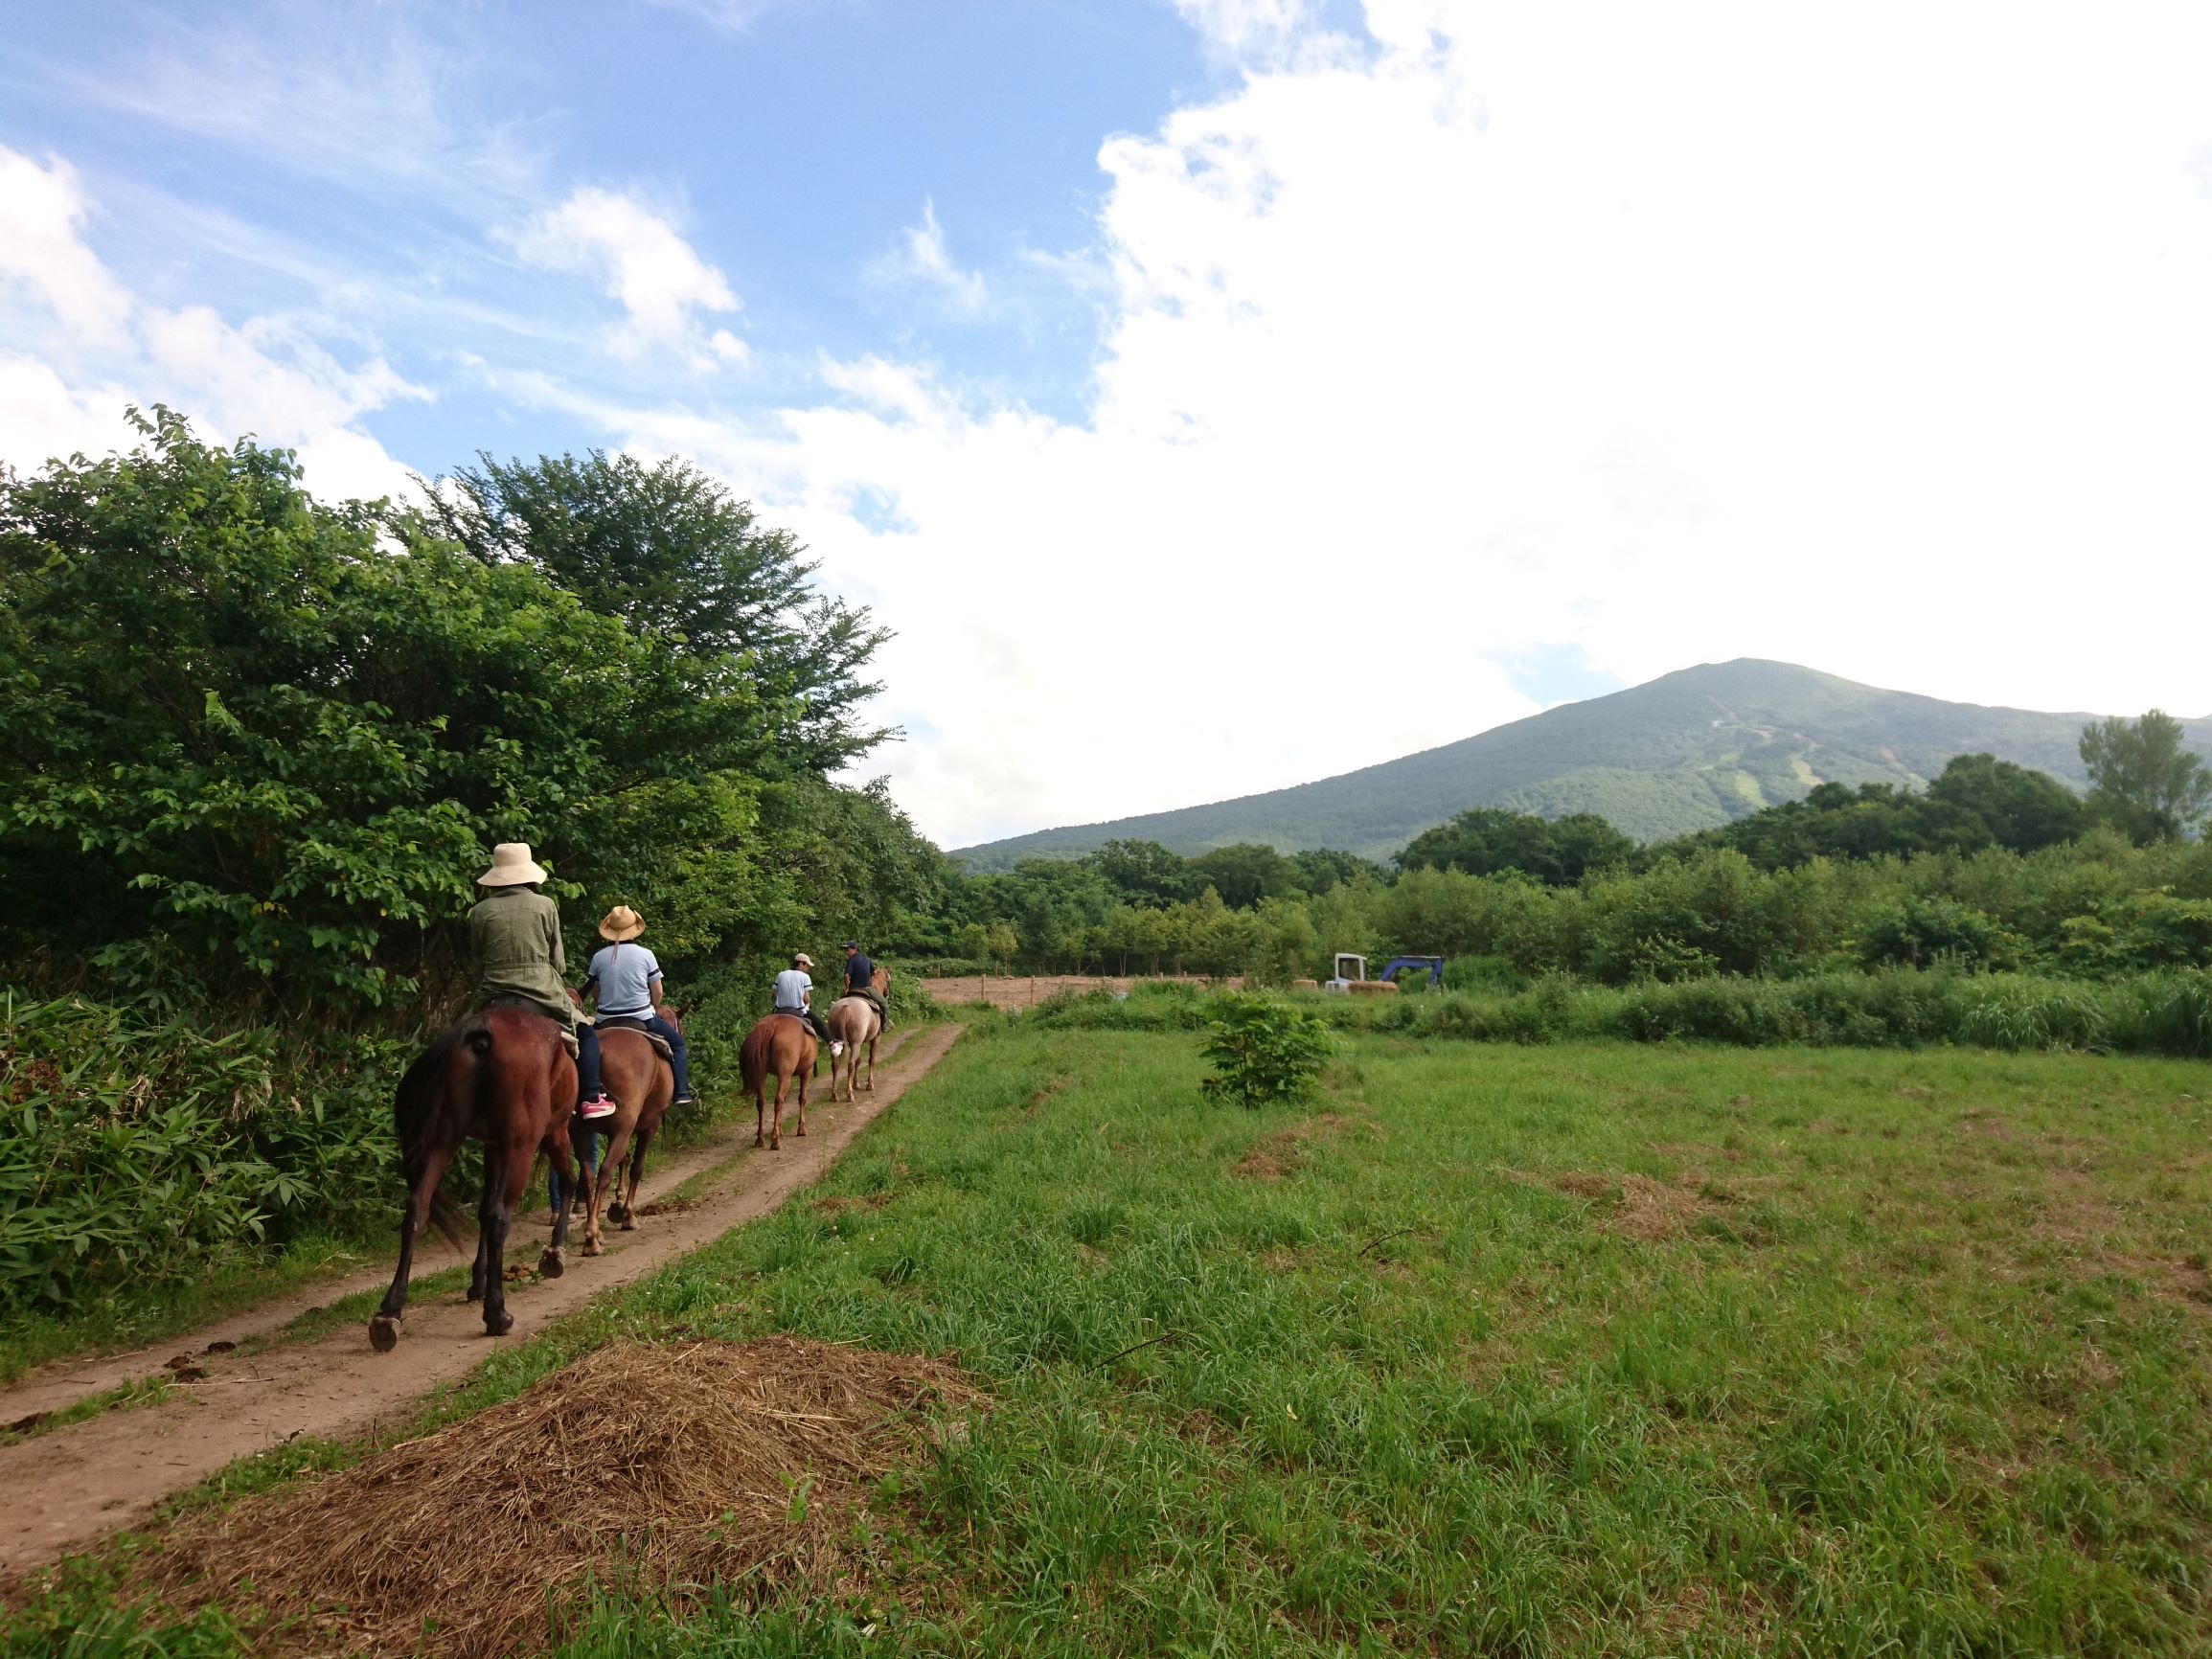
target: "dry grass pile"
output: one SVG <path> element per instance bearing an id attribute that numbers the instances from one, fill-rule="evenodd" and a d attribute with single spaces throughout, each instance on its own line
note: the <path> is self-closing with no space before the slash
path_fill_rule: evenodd
<path id="1" fill-rule="evenodd" d="M 512 1400 L 294 1490 L 267 1494 L 178 1529 L 149 1565 L 154 1588 L 179 1609 L 218 1601 L 235 1610 L 257 1607 L 271 1620 L 263 1650 L 494 1655 L 544 1647 L 591 1582 L 627 1584 L 682 1604 L 713 1586 L 744 1602 L 799 1579 L 831 1592 L 857 1588 L 866 1567 L 851 1554 L 849 1522 L 863 1483 L 917 1457 L 926 1429 L 919 1406 L 973 1407 L 982 1398 L 948 1363 L 777 1336 L 743 1344 L 616 1345 L 582 1358 Z"/>

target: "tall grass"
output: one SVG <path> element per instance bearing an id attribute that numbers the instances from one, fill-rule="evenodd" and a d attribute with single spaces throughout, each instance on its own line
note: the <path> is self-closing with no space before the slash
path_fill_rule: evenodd
<path id="1" fill-rule="evenodd" d="M 1611 1038 L 1638 1042 L 1697 1041 L 1754 1048 L 1781 1044 L 1827 1047 L 1918 1048 L 1950 1043 L 2009 1051 L 2058 1050 L 2201 1058 L 2212 1056 L 2212 971 L 2166 970 L 2090 981 L 2023 974 L 1973 974 L 1899 969 L 1769 979 L 1711 976 L 1673 982 L 1643 981 L 1616 989 L 1555 974 L 1509 988 L 1372 999 L 1315 997 L 1307 1006 L 1347 1030 L 1523 1044 Z M 1056 999 L 1013 1017 L 1053 1029 L 1177 1031 L 1201 1029 L 1209 1006 L 1192 987 L 1144 985 L 1120 1000 L 1105 992 Z"/>

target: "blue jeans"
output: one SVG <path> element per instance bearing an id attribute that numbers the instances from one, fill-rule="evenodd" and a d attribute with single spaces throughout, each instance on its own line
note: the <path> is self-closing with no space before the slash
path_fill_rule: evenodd
<path id="1" fill-rule="evenodd" d="M 572 1140 L 572 1159 L 580 1180 L 596 1171 L 603 1152 L 603 1138 L 596 1131 L 581 1137 L 582 1144 L 579 1148 Z M 548 1180 L 549 1207 L 558 1210 L 560 1201 L 559 1170 L 549 1162 Z"/>
<path id="2" fill-rule="evenodd" d="M 685 1039 L 676 1027 L 665 1018 L 656 1013 L 645 1021 L 650 1031 L 668 1041 L 671 1047 L 675 1101 L 684 1101 L 693 1098 L 689 1076 L 688 1049 Z"/>
<path id="3" fill-rule="evenodd" d="M 588 1021 L 579 1020 L 575 1026 L 579 1049 L 576 1065 L 580 1102 L 594 1100 L 604 1094 L 601 1055 L 597 1033 Z"/>

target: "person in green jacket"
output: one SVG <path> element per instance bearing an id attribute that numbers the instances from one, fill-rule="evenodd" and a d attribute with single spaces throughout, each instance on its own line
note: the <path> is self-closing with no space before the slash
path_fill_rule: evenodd
<path id="1" fill-rule="evenodd" d="M 494 848 L 492 865 L 476 882 L 487 894 L 471 910 L 467 923 L 477 977 L 470 1011 L 478 1011 L 496 1003 L 522 1004 L 559 1022 L 574 1046 L 579 1084 L 579 1112 L 587 1119 L 606 1118 L 618 1109 L 604 1092 L 598 1037 L 592 1026 L 582 1018 L 565 982 L 565 960 L 558 906 L 539 890 L 547 877 L 526 843 L 506 843 Z"/>

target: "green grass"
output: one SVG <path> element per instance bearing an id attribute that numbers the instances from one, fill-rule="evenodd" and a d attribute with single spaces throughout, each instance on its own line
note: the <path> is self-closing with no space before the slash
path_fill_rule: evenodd
<path id="1" fill-rule="evenodd" d="M 616 1335 L 799 1333 L 883 1348 L 957 1352 L 1000 1403 L 873 1506 L 885 1577 L 848 1602 L 724 1608 L 677 1625 L 650 1607 L 604 1598 L 566 1652 L 582 1655 L 883 1652 L 1161 1653 L 1974 1654 L 2200 1652 L 2212 1638 L 2212 1420 L 2206 1413 L 2212 1180 L 2203 1066 L 2087 1057 L 1570 1044 L 1530 1050 L 1361 1037 L 1311 1107 L 1252 1114 L 1198 1104 L 1191 1036 L 1013 1026 L 971 1036 L 854 1147 L 821 1190 L 885 1200 L 828 1217 L 800 1201 L 500 1355 L 396 1436 L 475 1411 Z M 116 1599 L 98 1565 L 15 1615 L 0 1651 L 28 1653 Z M 215 1502 L 359 1455 L 361 1447 L 297 1445 L 239 1466 L 194 1501 Z M 224 1652 L 234 1638 L 206 1618 L 182 1631 L 126 1622 L 104 1651 Z"/>

